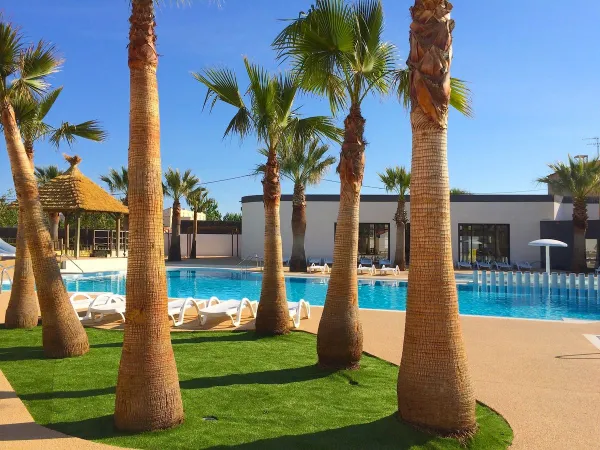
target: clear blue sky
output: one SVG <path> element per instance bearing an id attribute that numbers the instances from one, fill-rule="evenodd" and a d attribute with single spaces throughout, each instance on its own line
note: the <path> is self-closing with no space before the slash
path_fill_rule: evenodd
<path id="1" fill-rule="evenodd" d="M 495 193 L 543 189 L 532 181 L 546 172 L 546 163 L 565 158 L 568 153 L 595 155 L 595 147 L 586 147 L 585 137 L 600 136 L 600 66 L 597 19 L 600 14 L 600 3 L 590 0 L 573 0 L 567 6 L 545 0 L 507 0 L 499 2 L 455 0 L 453 17 L 456 21 L 452 75 L 471 81 L 476 117 L 472 121 L 451 113 L 449 129 L 449 160 L 451 185 L 479 193 Z M 163 167 L 191 168 L 204 182 L 248 174 L 260 159 L 255 141 L 222 140 L 222 135 L 233 109 L 220 104 L 212 114 L 201 110 L 205 91 L 188 73 L 213 65 L 227 65 L 241 74 L 243 54 L 275 71 L 279 69 L 269 45 L 283 24 L 277 19 L 295 17 L 310 6 L 311 0 L 225 0 L 219 9 L 213 2 L 197 0 L 187 7 L 170 6 L 167 0 L 157 13 L 160 105 L 162 131 L 161 142 Z M 53 84 L 65 87 L 48 120 L 55 124 L 64 119 L 73 123 L 98 118 L 111 136 L 103 145 L 81 141 L 71 150 L 64 146 L 58 153 L 46 143 L 37 144 L 36 165 L 58 164 L 65 167 L 60 152 L 78 153 L 83 159 L 81 169 L 94 180 L 111 168 L 127 164 L 129 82 L 126 50 L 128 30 L 129 4 L 128 0 L 96 0 L 74 1 L 23 0 L 1 2 L 3 17 L 21 26 L 30 40 L 44 38 L 56 44 L 66 60 L 63 70 L 52 78 Z M 392 164 L 410 165 L 411 140 L 409 118 L 394 98 L 368 98 L 362 113 L 367 120 L 366 137 L 368 141 L 365 185 L 378 186 L 377 172 Z M 398 45 L 400 62 L 406 60 L 410 0 L 386 0 L 386 39 Z M 252 178 L 209 185 L 212 195 L 219 201 L 221 212 L 239 212 L 241 196 L 262 193 L 260 180 Z M 307 114 L 328 114 L 327 104 L 307 96 L 296 101 Z M 13 186 L 5 150 L 0 153 L 0 194 Z M 308 189 L 308 193 L 337 193 L 340 185 L 326 182 Z M 291 186 L 284 182 L 283 193 L 291 193 Z M 376 189 L 364 188 L 363 193 L 381 193 Z M 331 152 L 336 156 L 340 150 L 332 145 Z M 337 178 L 333 170 L 327 178 Z"/>

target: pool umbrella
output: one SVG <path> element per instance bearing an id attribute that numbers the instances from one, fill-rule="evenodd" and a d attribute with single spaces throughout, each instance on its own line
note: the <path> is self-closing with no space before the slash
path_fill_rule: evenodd
<path id="1" fill-rule="evenodd" d="M 528 245 L 531 246 L 542 247 L 546 247 L 546 273 L 550 273 L 551 269 L 550 268 L 550 247 L 568 247 L 568 245 L 564 242 L 552 239 L 541 239 L 530 242 Z"/>

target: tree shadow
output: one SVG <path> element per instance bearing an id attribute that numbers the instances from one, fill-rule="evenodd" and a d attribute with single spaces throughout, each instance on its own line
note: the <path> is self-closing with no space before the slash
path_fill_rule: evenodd
<path id="1" fill-rule="evenodd" d="M 115 386 L 111 386 L 109 387 L 92 389 L 67 391 L 54 391 L 22 394 L 18 395 L 20 399 L 26 401 L 41 400 L 60 399 L 83 398 L 110 394 L 114 394 L 116 390 Z"/>
<path id="2" fill-rule="evenodd" d="M 44 356 L 42 347 L 33 347 L 17 346 L 15 347 L 6 347 L 0 348 L 0 362 L 10 362 L 32 360 L 40 360 L 49 359 Z"/>
<path id="3" fill-rule="evenodd" d="M 211 377 L 196 378 L 180 381 L 180 387 L 183 389 L 202 389 L 223 386 L 261 384 L 267 385 L 274 384 L 286 384 L 314 380 L 327 377 L 333 373 L 333 371 L 328 371 L 318 367 L 317 364 L 294 368 L 280 369 L 258 372 L 242 373 Z"/>
<path id="4" fill-rule="evenodd" d="M 50 428 L 68 435 L 77 437 L 88 440 L 96 440 L 111 437 L 129 436 L 135 434 L 122 432 L 116 429 L 114 425 L 114 415 L 110 414 L 81 420 L 69 422 L 61 422 L 51 423 L 47 425 Z"/>
<path id="5" fill-rule="evenodd" d="M 220 335 L 216 335 L 217 331 L 206 331 L 202 332 L 190 332 L 190 334 L 199 334 L 183 338 L 171 338 L 172 345 L 191 344 L 218 342 L 250 342 L 257 341 L 261 339 L 268 339 L 259 337 L 255 333 L 246 331 L 238 331 L 226 332 L 226 334 Z"/>

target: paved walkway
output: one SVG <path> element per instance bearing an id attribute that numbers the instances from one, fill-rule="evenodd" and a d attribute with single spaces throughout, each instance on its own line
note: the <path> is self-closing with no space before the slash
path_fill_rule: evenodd
<path id="1" fill-rule="evenodd" d="M 597 414 L 600 403 L 600 352 L 583 334 L 600 335 L 600 323 L 570 323 L 474 317 L 463 316 L 462 323 L 472 376 L 478 398 L 504 415 L 514 429 L 515 437 L 513 449 L 561 449 L 583 450 L 600 448 L 600 427 Z M 35 424 L 4 378 L 0 375 L 0 448 L 36 449 L 41 448 L 101 448 L 102 446 L 62 435 Z M 395 363 L 400 362 L 405 314 L 400 312 L 361 310 L 365 351 Z M 304 330 L 316 332 L 322 308 L 313 307 L 312 319 L 301 322 Z M 0 323 L 2 323 L 8 295 L 3 293 L 0 297 Z M 209 328 L 222 329 L 228 327 L 226 322 Z M 252 328 L 252 321 L 246 319 L 243 328 Z M 190 321 L 185 328 L 193 329 L 195 321 Z M 113 323 L 106 326 L 111 327 L 119 326 Z"/>

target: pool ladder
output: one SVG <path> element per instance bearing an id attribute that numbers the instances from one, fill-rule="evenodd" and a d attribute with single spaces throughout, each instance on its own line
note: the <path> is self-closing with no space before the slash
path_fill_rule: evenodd
<path id="1" fill-rule="evenodd" d="M 13 281 L 8 271 L 8 269 L 14 268 L 14 266 L 4 267 L 0 264 L 0 295 L 2 292 L 4 279 L 6 276 L 6 278 L 9 282 L 10 286 L 12 286 L 13 282 Z"/>
<path id="2" fill-rule="evenodd" d="M 255 255 L 249 256 L 245 258 L 237 264 L 237 268 L 241 266 L 241 269 L 243 273 L 247 273 L 249 271 L 250 265 L 251 264 L 247 264 L 251 262 L 256 262 L 256 268 L 260 268 L 262 271 L 264 264 L 264 259 L 256 254 Z"/>

